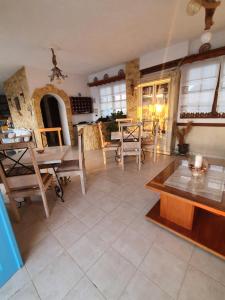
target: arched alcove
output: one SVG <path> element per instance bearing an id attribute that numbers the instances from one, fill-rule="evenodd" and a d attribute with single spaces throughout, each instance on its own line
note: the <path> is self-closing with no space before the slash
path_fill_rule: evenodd
<path id="1" fill-rule="evenodd" d="M 34 107 L 34 111 L 36 118 L 37 124 L 36 128 L 42 128 L 44 127 L 41 109 L 41 102 L 42 98 L 46 95 L 50 95 L 56 98 L 58 102 L 62 127 L 65 143 L 66 144 L 71 145 L 69 144 L 74 145 L 74 138 L 72 122 L 72 115 L 69 96 L 62 90 L 58 89 L 53 85 L 49 84 L 44 87 L 36 89 L 33 93 L 32 98 L 33 103 Z M 37 133 L 36 136 L 38 145 L 40 145 L 40 139 Z"/>

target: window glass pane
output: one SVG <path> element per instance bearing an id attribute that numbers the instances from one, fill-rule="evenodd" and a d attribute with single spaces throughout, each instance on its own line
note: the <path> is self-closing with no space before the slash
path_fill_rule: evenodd
<path id="1" fill-rule="evenodd" d="M 220 63 L 220 59 L 206 61 L 194 63 L 185 66 L 182 71 L 180 100 L 179 98 L 180 112 L 183 113 L 194 113 L 201 112 L 205 113 L 211 112 L 218 78 Z"/>
<path id="2" fill-rule="evenodd" d="M 225 59 L 223 59 L 223 61 L 221 69 L 221 78 L 219 91 L 217 105 L 217 112 L 220 113 L 225 113 Z"/>
<path id="3" fill-rule="evenodd" d="M 124 82 L 120 82 L 118 83 L 114 83 L 110 85 L 100 87 L 100 92 L 99 90 L 100 98 L 100 107 L 101 115 L 104 116 L 110 115 L 112 112 L 116 112 L 122 110 L 126 115 L 126 86 Z"/>

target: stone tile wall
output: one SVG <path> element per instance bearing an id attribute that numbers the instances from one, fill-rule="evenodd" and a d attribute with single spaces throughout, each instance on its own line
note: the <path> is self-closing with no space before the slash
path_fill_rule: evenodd
<path id="1" fill-rule="evenodd" d="M 140 81 L 139 61 L 139 59 L 135 59 L 126 63 L 125 73 L 126 75 L 126 87 L 127 107 L 127 116 L 130 118 L 134 118 L 132 119 L 137 120 L 138 112 L 138 103 L 139 105 L 138 96 L 138 91 L 136 87 L 139 85 Z M 134 89 L 133 90 L 131 86 L 132 84 L 134 85 Z"/>

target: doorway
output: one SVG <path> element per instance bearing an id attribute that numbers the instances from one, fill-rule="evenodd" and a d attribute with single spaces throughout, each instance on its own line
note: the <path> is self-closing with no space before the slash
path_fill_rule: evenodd
<path id="1" fill-rule="evenodd" d="M 60 115 L 60 110 L 58 101 L 54 96 L 50 95 L 45 95 L 41 100 L 41 108 L 43 123 L 45 128 L 47 128 L 62 127 Z M 46 135 L 48 146 L 57 146 L 58 144 L 58 139 L 57 132 L 47 132 Z M 63 131 L 62 133 L 62 141 L 64 145 L 63 138 Z"/>

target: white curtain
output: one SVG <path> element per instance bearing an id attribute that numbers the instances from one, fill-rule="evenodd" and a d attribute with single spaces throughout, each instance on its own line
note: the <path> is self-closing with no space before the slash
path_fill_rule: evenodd
<path id="1" fill-rule="evenodd" d="M 180 97 L 179 96 L 180 109 L 180 113 L 196 113 L 200 112 L 207 113 L 211 112 L 219 73 L 220 63 L 220 58 L 215 59 L 211 59 L 193 63 L 182 66 L 181 74 Z"/>

